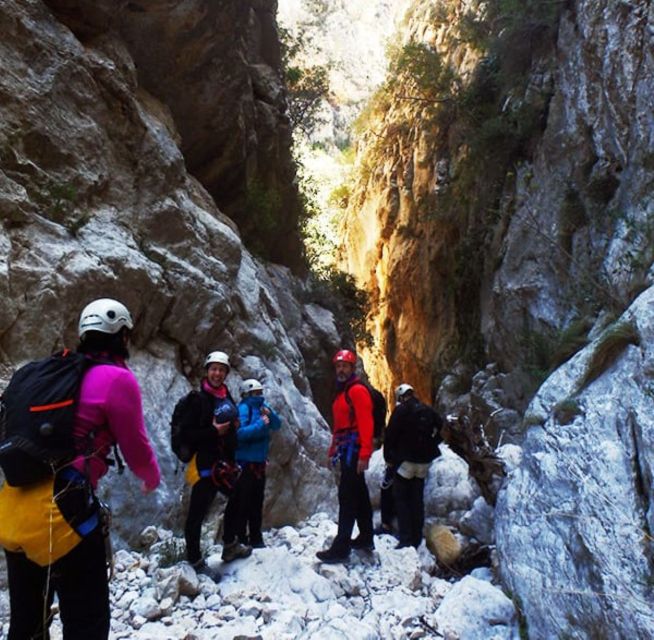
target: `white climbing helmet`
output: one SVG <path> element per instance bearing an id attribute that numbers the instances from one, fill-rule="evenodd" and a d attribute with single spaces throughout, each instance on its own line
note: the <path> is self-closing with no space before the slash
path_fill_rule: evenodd
<path id="1" fill-rule="evenodd" d="M 402 383 L 395 390 L 395 399 L 398 404 L 404 396 L 409 392 L 413 393 L 414 389 L 412 386 L 406 383 Z"/>
<path id="2" fill-rule="evenodd" d="M 242 382 L 241 389 L 241 395 L 245 397 L 246 396 L 255 391 L 263 391 L 263 386 L 258 380 L 254 379 L 248 379 Z"/>
<path id="3" fill-rule="evenodd" d="M 205 368 L 209 366 L 210 364 L 215 363 L 224 364 L 229 370 L 230 366 L 229 356 L 225 353 L 221 351 L 211 351 L 206 357 L 204 364 Z"/>
<path id="4" fill-rule="evenodd" d="M 105 298 L 95 300 L 87 305 L 82 312 L 80 316 L 78 328 L 78 334 L 80 338 L 88 331 L 98 331 L 103 333 L 114 334 L 118 332 L 122 327 L 126 327 L 131 330 L 133 327 L 133 322 L 130 314 L 127 308 L 121 303 L 113 299 Z"/>

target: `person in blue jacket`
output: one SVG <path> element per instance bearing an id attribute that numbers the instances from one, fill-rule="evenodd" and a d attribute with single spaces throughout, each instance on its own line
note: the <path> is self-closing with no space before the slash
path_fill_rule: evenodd
<path id="1" fill-rule="evenodd" d="M 281 426 L 281 419 L 266 402 L 263 393 L 263 387 L 257 379 L 248 379 L 243 382 L 241 388 L 242 399 L 238 406 L 240 425 L 237 431 L 237 447 L 235 458 L 243 470 L 226 509 L 236 514 L 234 535 L 241 542 L 255 548 L 264 548 L 264 544 L 261 530 L 266 474 L 266 467 L 269 450 L 271 432 L 279 430 Z"/>

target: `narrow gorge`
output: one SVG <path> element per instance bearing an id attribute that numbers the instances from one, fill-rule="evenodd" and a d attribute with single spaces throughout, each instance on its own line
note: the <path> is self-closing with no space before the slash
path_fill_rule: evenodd
<path id="1" fill-rule="evenodd" d="M 112 590 L 112 638 L 446 638 L 450 640 L 654 638 L 652 611 L 654 430 L 654 199 L 654 6 L 650 0 L 379 0 L 359 5 L 340 0 L 5 0 L 0 5 L 0 389 L 19 365 L 76 342 L 77 315 L 88 300 L 113 296 L 129 307 L 136 322 L 130 364 L 141 385 L 147 426 L 165 478 L 154 496 L 142 496 L 130 474 L 112 476 L 101 496 L 112 504 L 118 572 Z M 463 460 L 448 445 L 430 470 L 425 499 L 428 530 L 445 527 L 462 557 L 455 571 L 426 548 L 395 551 L 383 535 L 373 561 L 356 560 L 351 567 L 315 568 L 313 555 L 333 532 L 337 489 L 327 459 L 334 351 L 356 346 L 369 380 L 391 400 L 395 385 L 410 382 L 422 400 L 476 428 L 505 466 L 506 475 L 480 489 L 472 459 Z M 285 425 L 272 441 L 264 515 L 269 547 L 210 585 L 182 563 L 171 563 L 188 499 L 178 462 L 170 450 L 170 416 L 176 400 L 200 381 L 205 353 L 216 348 L 230 353 L 233 367 L 227 382 L 235 393 L 244 379 L 258 378 Z M 330 87 L 299 85 L 293 43 L 301 42 L 305 65 L 324 65 Z M 380 450 L 373 455 L 368 484 L 377 509 L 384 463 Z M 0 635 L 9 629 L 4 556 L 0 561 Z M 215 551 L 224 503 L 213 512 L 205 542 Z"/>

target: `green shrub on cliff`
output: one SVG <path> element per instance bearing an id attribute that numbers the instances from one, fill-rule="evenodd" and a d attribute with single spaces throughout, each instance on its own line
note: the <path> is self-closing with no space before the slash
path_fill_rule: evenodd
<path id="1" fill-rule="evenodd" d="M 279 26 L 279 34 L 282 52 L 282 63 L 285 75 L 285 82 L 287 90 L 287 113 L 293 130 L 309 136 L 322 121 L 319 116 L 320 106 L 329 93 L 329 65 L 310 64 L 306 62 L 307 57 L 306 53 L 312 45 L 307 41 L 308 36 L 305 30 L 301 28 L 295 33 Z"/>
<path id="2" fill-rule="evenodd" d="M 250 239 L 249 246 L 253 252 L 269 260 L 268 241 L 277 229 L 282 213 L 282 199 L 280 193 L 274 187 L 265 185 L 261 180 L 254 180 L 247 188 L 245 203 L 245 209 L 248 214 L 248 220 L 244 227 L 244 231 Z"/>
<path id="3" fill-rule="evenodd" d="M 582 390 L 595 380 L 615 362 L 620 354 L 630 345 L 639 346 L 641 339 L 637 328 L 632 322 L 624 321 L 613 325 L 604 332 L 596 345 L 587 367 L 578 384 L 578 391 Z"/>
<path id="4" fill-rule="evenodd" d="M 430 102 L 441 102 L 451 100 L 453 95 L 457 91 L 460 81 L 457 74 L 436 49 L 422 42 L 411 42 L 400 49 L 390 50 L 389 79 L 387 85 L 387 91 L 396 93 L 395 98 Z M 418 94 L 397 95 L 397 93 L 403 94 L 408 81 L 416 90 Z"/>

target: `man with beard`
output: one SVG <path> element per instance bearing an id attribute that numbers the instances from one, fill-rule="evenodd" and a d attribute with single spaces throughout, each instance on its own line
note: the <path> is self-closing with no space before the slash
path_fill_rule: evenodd
<path id="1" fill-rule="evenodd" d="M 338 532 L 330 547 L 316 554 L 319 560 L 328 563 L 337 563 L 346 561 L 352 548 L 370 551 L 374 549 L 371 505 L 365 475 L 373 449 L 373 405 L 370 393 L 355 373 L 356 354 L 348 350 L 339 350 L 333 358 L 337 393 L 332 405 L 333 419 L 333 434 L 329 454 L 333 465 L 340 464 Z M 360 533 L 355 539 L 351 539 L 355 521 Z"/>

